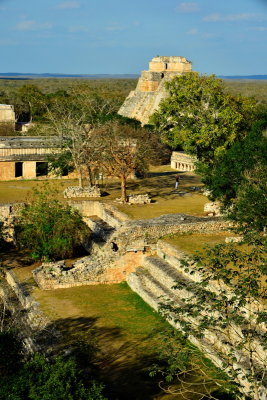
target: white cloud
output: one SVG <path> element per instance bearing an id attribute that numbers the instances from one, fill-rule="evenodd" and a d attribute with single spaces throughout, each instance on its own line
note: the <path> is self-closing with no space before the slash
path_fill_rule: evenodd
<path id="1" fill-rule="evenodd" d="M 214 13 L 203 18 L 203 21 L 208 22 L 222 22 L 227 21 L 231 22 L 249 20 L 263 20 L 267 19 L 267 16 L 263 15 L 264 14 L 248 13 L 233 14 L 227 15 L 223 15 L 218 13 Z"/>
<path id="2" fill-rule="evenodd" d="M 105 30 L 110 31 L 120 31 L 124 30 L 124 27 L 118 23 L 114 22 L 116 23 L 112 23 L 105 27 Z"/>
<path id="3" fill-rule="evenodd" d="M 199 5 L 195 2 L 182 2 L 176 7 L 176 11 L 183 13 L 191 13 L 198 12 L 200 9 Z"/>
<path id="4" fill-rule="evenodd" d="M 76 1 L 66 1 L 68 2 L 64 2 L 57 5 L 57 8 L 62 9 L 75 9 L 80 8 L 81 5 L 80 2 Z"/>
<path id="5" fill-rule="evenodd" d="M 199 29 L 193 28 L 187 32 L 187 34 L 192 35 L 196 35 L 200 32 L 197 30 Z"/>
<path id="6" fill-rule="evenodd" d="M 267 27 L 263 26 L 256 26 L 258 27 L 253 27 L 249 28 L 249 30 L 262 32 L 267 31 Z"/>
<path id="7" fill-rule="evenodd" d="M 17 30 L 22 31 L 26 31 L 45 30 L 50 29 L 52 28 L 52 24 L 48 23 L 49 22 L 43 23 L 38 23 L 37 21 L 33 20 L 29 20 L 25 18 L 18 22 L 15 28 Z"/>

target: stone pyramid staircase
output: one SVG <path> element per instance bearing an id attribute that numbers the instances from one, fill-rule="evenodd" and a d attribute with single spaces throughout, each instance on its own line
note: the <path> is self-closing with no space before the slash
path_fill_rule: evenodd
<path id="1" fill-rule="evenodd" d="M 185 270 L 182 265 L 182 260 L 187 256 L 166 243 L 159 241 L 157 247 L 157 254 L 154 256 L 146 257 L 142 265 L 127 277 L 127 282 L 132 290 L 136 292 L 146 303 L 156 310 L 159 310 L 160 306 L 170 300 L 174 305 L 178 307 L 183 304 L 183 299 L 194 293 L 195 285 L 201 278 L 198 272 L 194 271 L 194 264 L 189 264 L 189 267 Z M 204 352 L 217 366 L 222 367 L 222 361 L 220 354 L 227 354 L 229 350 L 228 344 L 220 333 L 215 333 L 209 330 L 205 335 L 204 339 L 198 339 L 190 335 L 189 337 L 190 341 Z M 237 358 L 236 367 L 245 372 L 247 364 L 247 354 L 237 350 L 236 352 Z M 256 341 L 255 343 L 258 354 L 263 354 L 264 350 Z M 250 383 L 244 378 L 240 378 L 240 382 L 247 388 Z M 174 321 L 171 317 L 169 321 L 172 326 L 179 329 L 179 324 Z M 210 285 L 206 288 L 212 291 L 216 291 L 216 282 Z M 182 285 L 177 289 L 173 288 L 177 283 Z M 189 321 L 193 322 L 192 317 Z"/>
<path id="2" fill-rule="evenodd" d="M 128 276 L 127 281 L 132 290 L 139 294 L 145 301 L 155 309 L 158 310 L 160 303 L 170 299 L 178 303 L 189 294 L 188 290 L 173 289 L 177 281 L 187 288 L 199 277 L 191 278 L 193 270 L 188 273 L 185 273 L 181 266 L 181 259 L 187 256 L 183 253 L 176 251 L 176 254 L 171 254 L 167 245 L 159 240 L 157 248 L 157 254 L 154 256 L 146 257 L 142 266 L 140 267 L 133 273 Z"/>

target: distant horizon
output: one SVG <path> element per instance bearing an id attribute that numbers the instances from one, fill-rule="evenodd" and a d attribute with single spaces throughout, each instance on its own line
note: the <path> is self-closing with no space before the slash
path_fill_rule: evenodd
<path id="1" fill-rule="evenodd" d="M 137 78 L 140 76 L 141 70 L 140 73 L 95 73 L 89 74 L 69 73 L 71 74 L 56 72 L 58 73 L 45 72 L 41 73 L 29 72 L 26 73 L 22 72 L 0 72 L 0 78 L 11 77 L 15 77 L 13 78 L 20 77 L 52 77 L 50 78 L 57 77 L 71 77 L 84 78 L 103 77 L 122 77 L 120 78 L 126 77 Z M 250 74 L 244 75 L 240 74 L 226 75 L 215 75 L 219 78 L 240 79 L 267 79 L 267 73 L 265 74 Z"/>

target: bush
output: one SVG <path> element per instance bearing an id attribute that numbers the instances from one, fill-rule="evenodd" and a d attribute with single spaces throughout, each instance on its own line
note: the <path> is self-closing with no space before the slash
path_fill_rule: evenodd
<path id="1" fill-rule="evenodd" d="M 83 222 L 81 215 L 75 210 L 68 205 L 62 203 L 56 199 L 57 192 L 50 190 L 49 186 L 45 186 L 40 189 L 34 190 L 32 201 L 23 208 L 17 228 L 17 243 L 22 246 L 26 247 L 31 250 L 33 259 L 46 261 L 72 257 L 80 252 L 83 244 L 88 238 L 90 234 L 90 230 L 87 225 Z"/>

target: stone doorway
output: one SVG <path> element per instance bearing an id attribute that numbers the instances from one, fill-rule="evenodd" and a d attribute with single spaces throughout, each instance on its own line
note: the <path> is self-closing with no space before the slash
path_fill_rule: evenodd
<path id="1" fill-rule="evenodd" d="M 24 176 L 23 175 L 23 162 L 15 162 L 15 178 L 20 177 Z"/>

